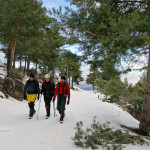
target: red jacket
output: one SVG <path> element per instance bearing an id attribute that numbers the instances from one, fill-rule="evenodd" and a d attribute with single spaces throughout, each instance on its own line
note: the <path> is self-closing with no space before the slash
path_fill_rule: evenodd
<path id="1" fill-rule="evenodd" d="M 68 83 L 66 83 L 68 84 L 60 82 L 60 87 L 58 86 L 59 84 L 58 82 L 55 90 L 54 98 L 56 98 L 56 95 L 59 94 L 67 94 L 68 95 L 68 99 L 70 99 L 70 88 Z M 65 89 L 65 84 L 66 84 L 66 88 Z M 67 89 L 67 93 L 66 91 Z"/>

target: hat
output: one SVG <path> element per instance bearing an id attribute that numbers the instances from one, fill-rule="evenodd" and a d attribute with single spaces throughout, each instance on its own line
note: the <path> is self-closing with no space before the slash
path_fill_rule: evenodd
<path id="1" fill-rule="evenodd" d="M 47 74 L 46 73 L 45 78 L 50 78 L 50 76 L 51 75 Z"/>
<path id="2" fill-rule="evenodd" d="M 34 77 L 33 78 L 35 77 L 33 73 L 30 73 L 30 77 Z"/>
<path id="3" fill-rule="evenodd" d="M 65 76 L 61 76 L 61 80 L 62 79 L 66 80 L 66 77 Z"/>

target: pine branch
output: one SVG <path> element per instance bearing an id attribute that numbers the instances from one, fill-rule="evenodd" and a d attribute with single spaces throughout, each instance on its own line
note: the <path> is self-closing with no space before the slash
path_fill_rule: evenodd
<path id="1" fill-rule="evenodd" d="M 143 3 L 141 4 L 145 3 L 145 4 L 149 2 L 143 1 L 133 1 L 127 0 L 129 1 L 121 1 L 117 3 Z"/>
<path id="2" fill-rule="evenodd" d="M 73 27 L 81 31 L 89 34 L 93 36 L 94 37 L 105 37 L 106 38 L 112 36 L 110 35 L 107 36 L 103 35 L 98 35 L 89 31 L 82 29 L 79 27 L 75 25 L 71 24 L 68 22 L 62 21 L 65 23 L 72 27 Z"/>

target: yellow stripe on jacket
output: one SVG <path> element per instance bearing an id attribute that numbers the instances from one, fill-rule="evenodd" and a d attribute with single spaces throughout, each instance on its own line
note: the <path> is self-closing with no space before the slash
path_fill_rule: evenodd
<path id="1" fill-rule="evenodd" d="M 35 102 L 36 96 L 38 94 L 27 94 L 27 99 L 28 103 L 33 102 Z"/>

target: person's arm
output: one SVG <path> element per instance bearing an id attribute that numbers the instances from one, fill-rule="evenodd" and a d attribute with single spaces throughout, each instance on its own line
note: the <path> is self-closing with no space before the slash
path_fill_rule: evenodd
<path id="1" fill-rule="evenodd" d="M 54 97 L 55 99 L 58 92 L 58 83 L 57 83 L 55 91 Z"/>
<path id="2" fill-rule="evenodd" d="M 70 88 L 68 83 L 66 86 L 68 98 L 69 101 L 70 99 Z"/>
<path id="3" fill-rule="evenodd" d="M 24 94 L 25 96 L 28 86 L 28 82 L 30 81 L 26 81 L 26 83 L 24 89 Z"/>

